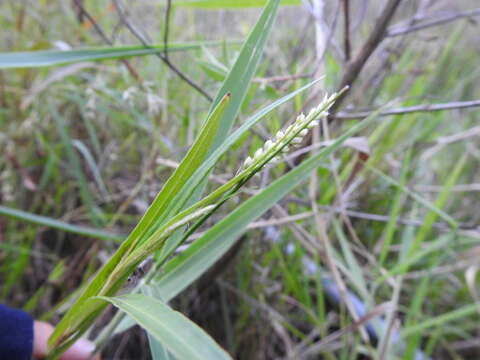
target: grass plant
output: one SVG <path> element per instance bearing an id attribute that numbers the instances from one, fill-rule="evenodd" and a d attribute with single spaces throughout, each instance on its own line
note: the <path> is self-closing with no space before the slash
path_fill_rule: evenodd
<path id="1" fill-rule="evenodd" d="M 3 45 L 0 54 L 0 233 L 0 301 L 25 309 L 37 317 L 57 324 L 50 343 L 49 359 L 56 359 L 82 335 L 91 339 L 105 358 L 172 359 L 311 359 L 474 359 L 478 350 L 477 257 L 480 235 L 478 228 L 478 93 L 474 19 L 476 2 L 461 0 L 455 9 L 444 0 L 426 6 L 384 0 L 378 12 L 344 0 L 339 6 L 321 1 L 244 0 L 240 1 L 192 0 L 141 4 L 105 0 L 83 2 L 84 10 L 70 4 L 6 2 L 0 5 Z M 452 12 L 452 19 L 434 24 L 441 11 Z M 350 77 L 348 90 L 340 86 Z"/>

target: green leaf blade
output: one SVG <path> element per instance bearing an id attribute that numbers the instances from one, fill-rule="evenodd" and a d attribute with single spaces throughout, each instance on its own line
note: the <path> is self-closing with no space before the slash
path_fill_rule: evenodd
<path id="1" fill-rule="evenodd" d="M 269 0 L 260 17 L 245 43 L 243 45 L 239 55 L 228 76 L 218 93 L 211 106 L 211 112 L 216 107 L 226 93 L 232 93 L 230 104 L 227 109 L 214 146 L 215 149 L 222 143 L 233 125 L 234 120 L 240 111 L 240 107 L 246 95 L 249 86 L 259 62 L 267 39 L 270 33 L 279 5 L 279 0 Z"/>
<path id="2" fill-rule="evenodd" d="M 199 327 L 179 312 L 173 310 L 161 301 L 141 294 L 128 294 L 115 297 L 101 297 L 101 299 L 106 300 L 125 312 L 152 336 L 168 349 L 177 359 L 194 360 L 222 360 L 231 359 L 230 355 L 213 341 L 214 340 Z"/>
<path id="3" fill-rule="evenodd" d="M 164 44 L 154 45 L 147 48 L 143 45 L 135 46 L 95 47 L 81 49 L 65 50 L 49 50 L 16 52 L 6 52 L 0 53 L 0 69 L 25 68 L 32 68 L 62 65 L 79 62 L 107 60 L 112 60 L 137 56 L 143 56 L 162 53 L 164 50 Z M 204 46 L 211 46 L 220 45 L 221 42 L 211 41 L 213 42 L 169 43 L 168 50 L 172 52 L 199 49 Z"/>
<path id="4" fill-rule="evenodd" d="M 39 225 L 57 229 L 63 231 L 78 234 L 83 236 L 105 240 L 112 240 L 118 242 L 124 239 L 124 236 L 117 234 L 89 227 L 71 224 L 63 221 L 48 217 L 5 206 L 0 205 L 0 215 L 4 216 L 8 216 L 19 220 L 28 222 Z"/>

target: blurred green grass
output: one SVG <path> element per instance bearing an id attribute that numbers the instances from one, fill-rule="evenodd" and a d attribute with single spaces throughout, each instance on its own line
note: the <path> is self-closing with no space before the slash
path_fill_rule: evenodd
<path id="1" fill-rule="evenodd" d="M 334 261 L 346 285 L 371 309 L 394 298 L 394 287 L 401 286 L 395 306 L 407 349 L 404 359 L 413 359 L 416 347 L 438 359 L 469 358 L 479 347 L 461 348 L 475 338 L 479 319 L 474 304 L 477 298 L 475 276 L 477 268 L 479 208 L 478 181 L 479 165 L 478 132 L 468 133 L 477 125 L 478 109 L 387 116 L 376 126 L 363 134 L 371 149 L 366 166 L 351 176 L 360 155 L 348 147 L 317 171 L 317 203 L 325 217 L 326 230 Z M 161 158 L 178 162 L 200 129 L 210 104 L 150 55 L 128 60 L 146 82 L 140 85 L 118 61 L 95 63 L 83 68 L 0 69 L 0 149 L 1 206 L 60 220 L 79 229 L 100 227 L 112 234 L 128 233 L 172 171 Z M 312 211 L 311 194 L 307 185 L 288 196 L 265 219 L 284 219 L 285 225 L 266 225 L 247 234 L 237 255 L 228 259 L 219 281 L 201 281 L 173 304 L 204 327 L 235 357 L 247 359 L 310 355 L 320 339 L 354 322 L 346 309 L 328 305 L 320 277 L 328 272 L 316 219 L 313 215 L 291 222 L 289 216 Z M 464 19 L 444 26 L 409 36 L 404 42 L 392 38 L 368 63 L 345 104 L 356 109 L 375 108 L 395 99 L 395 107 L 477 99 L 480 92 L 478 81 L 476 27 Z M 115 242 L 45 224 L 40 226 L 10 217 L 0 217 L 0 277 L 2 301 L 27 309 L 37 316 L 47 313 L 89 276 L 115 247 Z M 171 55 L 172 60 L 211 93 L 221 84 L 222 70 L 231 67 L 239 47 L 227 41 L 238 37 L 254 22 L 255 9 L 222 12 L 176 8 L 169 38 L 182 41 L 226 40 L 223 46 Z M 39 2 L 27 8 L 23 2 L 5 2 L 0 7 L 2 52 L 46 50 L 60 40 L 76 48 L 104 45 L 87 23 L 79 24 L 69 3 Z M 247 97 L 249 112 L 308 82 L 309 78 L 277 83 L 261 79 L 301 70 L 309 73 L 315 66 L 314 25 L 305 26 L 297 20 L 308 15 L 300 7 L 283 8 L 265 56 Z M 214 173 L 220 180 L 235 171 L 244 156 L 262 145 L 265 137 L 293 116 L 307 100 L 307 93 L 296 97 L 297 108 L 285 105 L 248 136 L 242 137 Z M 360 331 L 352 331 L 313 353 L 328 359 L 378 356 L 379 348 L 363 340 Z M 105 29 L 115 33 L 119 46 L 137 43 L 124 27 L 117 30 L 117 19 L 107 0 L 85 4 Z M 143 4 L 132 8 L 132 19 L 144 15 L 142 25 L 161 44 L 160 5 Z M 326 89 L 333 90 L 343 65 L 331 50 L 325 60 Z M 248 190 L 254 191 L 286 171 L 283 165 L 268 171 L 258 184 L 252 184 Z M 365 20 L 352 38 L 354 47 L 360 45 L 370 25 Z M 330 128 L 333 138 L 354 121 L 343 121 Z M 465 0 L 461 6 L 468 10 L 473 3 Z M 408 8 L 398 18 L 408 18 Z M 205 16 L 219 21 L 205 22 Z M 305 41 L 298 40 L 304 31 Z"/>

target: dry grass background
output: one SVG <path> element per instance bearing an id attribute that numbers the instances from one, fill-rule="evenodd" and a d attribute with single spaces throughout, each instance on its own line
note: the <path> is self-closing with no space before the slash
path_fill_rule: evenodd
<path id="1" fill-rule="evenodd" d="M 415 348 L 436 359 L 477 359 L 479 354 L 478 313 L 473 305 L 478 299 L 476 278 L 480 238 L 479 219 L 479 144 L 478 107 L 458 108 L 458 102 L 480 100 L 478 57 L 478 14 L 400 36 L 385 38 L 364 66 L 339 111 L 341 116 L 382 107 L 403 109 L 420 104 L 451 104 L 451 110 L 385 116 L 359 140 L 370 149 L 367 155 L 349 147 L 335 154 L 310 183 L 282 200 L 225 258 L 171 304 L 205 329 L 237 359 L 309 358 L 342 359 L 380 358 L 386 340 L 370 341 L 355 325 L 348 307 L 339 305 L 321 280 L 331 276 L 333 263 L 345 285 L 369 311 L 387 314 L 388 334 L 403 332 L 406 350 L 400 358 L 413 359 Z M 47 68 L 0 70 L 0 205 L 119 234 L 128 233 L 191 144 L 210 104 L 154 56 L 128 59 L 143 84 L 119 61 L 86 63 Z M 103 240 L 4 216 L 0 218 L 0 301 L 29 310 L 33 315 L 58 321 L 57 304 L 95 271 L 117 246 L 115 241 Z M 305 7 L 282 7 L 238 124 L 256 109 L 307 82 L 321 72 L 326 74 L 321 90 L 335 90 L 347 68 L 345 60 L 342 1 L 326 3 L 325 20 L 329 26 L 336 23 L 324 58 L 316 52 L 315 19 Z M 170 28 L 170 41 L 225 40 L 227 45 L 169 55 L 173 63 L 211 95 L 219 86 L 223 73 L 211 71 L 212 57 L 228 69 L 239 50 L 238 43 L 230 40 L 243 40 L 257 19 L 260 9 L 204 10 L 175 7 Z M 106 44 L 87 20 L 80 24 L 71 2 L 4 1 L 0 3 L 1 51 L 42 50 L 57 46 L 81 47 Z M 236 145 L 235 150 L 216 167 L 212 184 L 230 177 L 245 156 L 317 96 L 308 94 L 283 107 Z M 420 5 L 425 7 L 423 22 L 478 8 L 476 1 L 403 1 L 387 30 L 407 26 Z M 351 2 L 351 31 L 349 39 L 353 57 L 360 51 L 386 1 Z M 138 44 L 136 37 L 121 23 L 110 1 L 83 1 L 85 7 L 115 44 Z M 128 4 L 128 18 L 155 43 L 163 42 L 163 8 L 157 2 L 139 1 Z M 103 352 L 104 359 L 149 359 L 147 336 L 138 327 L 114 337 Z M 249 185 L 246 191 L 255 192 L 285 171 L 286 167 L 266 171 L 260 180 Z M 337 119 L 328 126 L 333 138 L 354 121 Z M 324 223 L 330 249 L 322 245 L 319 223 Z M 321 214 L 321 222 L 312 215 L 312 197 Z M 72 146 L 81 162 L 74 164 L 67 147 Z M 323 339 L 332 334 L 340 334 L 324 344 Z M 232 203 L 218 217 L 236 207 Z M 113 309 L 100 321 L 105 324 Z M 388 312 L 380 306 L 389 301 Z M 447 222 L 451 217 L 459 227 Z"/>

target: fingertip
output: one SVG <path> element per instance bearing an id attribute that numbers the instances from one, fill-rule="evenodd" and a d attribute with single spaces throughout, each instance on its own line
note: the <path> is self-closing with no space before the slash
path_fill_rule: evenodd
<path id="1" fill-rule="evenodd" d="M 65 353 L 61 358 L 61 360 L 100 360 L 100 355 L 91 356 L 95 349 L 95 345 L 91 342 L 85 339 L 80 339 L 74 343 Z"/>

